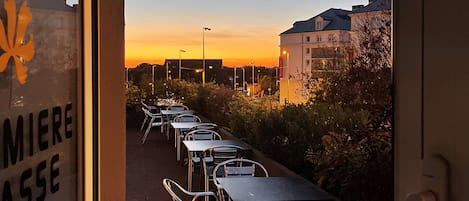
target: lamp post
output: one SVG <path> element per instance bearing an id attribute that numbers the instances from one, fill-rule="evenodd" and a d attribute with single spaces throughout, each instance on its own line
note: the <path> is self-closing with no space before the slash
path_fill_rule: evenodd
<path id="1" fill-rule="evenodd" d="M 151 82 L 152 88 L 152 97 L 154 94 L 154 89 L 155 75 L 155 69 L 156 65 L 152 65 L 152 84 Z"/>
<path id="2" fill-rule="evenodd" d="M 288 52 L 284 50 L 282 53 L 286 56 L 286 68 L 285 66 L 286 72 L 285 70 L 287 77 L 288 75 L 287 80 L 287 97 L 286 102 L 289 102 L 290 101 L 289 97 L 290 93 L 290 80 L 289 63 L 289 54 Z"/>
<path id="3" fill-rule="evenodd" d="M 181 49 L 179 51 L 179 74 L 178 79 L 181 80 L 181 53 L 187 52 L 185 50 Z"/>
<path id="4" fill-rule="evenodd" d="M 245 80 L 245 68 L 244 67 L 242 68 L 243 74 L 243 78 L 242 82 L 243 80 L 242 85 L 243 93 L 245 90 L 244 86 L 246 85 L 244 85 L 246 81 Z"/>
<path id="5" fill-rule="evenodd" d="M 255 77 L 254 72 L 255 74 L 254 70 L 255 72 L 253 63 L 251 60 L 250 64 L 252 68 L 252 95 L 254 95 L 254 88 L 255 80 L 254 75 Z"/>
<path id="6" fill-rule="evenodd" d="M 129 85 L 129 68 L 127 67 L 125 67 L 126 71 L 126 76 L 125 85 L 127 89 Z"/>
<path id="7" fill-rule="evenodd" d="M 169 65 L 170 61 L 167 61 L 166 64 L 166 81 L 170 80 L 169 79 Z"/>
<path id="8" fill-rule="evenodd" d="M 211 30 L 211 28 L 205 27 L 203 27 L 203 75 L 205 72 L 205 44 L 204 35 L 206 34 L 204 34 L 206 30 L 209 31 Z M 205 85 L 205 76 L 203 76 L 202 84 L 204 88 Z"/>
<path id="9" fill-rule="evenodd" d="M 236 66 L 233 68 L 234 70 L 233 85 L 234 88 L 232 89 L 236 90 L 236 83 L 237 85 L 236 78 Z"/>

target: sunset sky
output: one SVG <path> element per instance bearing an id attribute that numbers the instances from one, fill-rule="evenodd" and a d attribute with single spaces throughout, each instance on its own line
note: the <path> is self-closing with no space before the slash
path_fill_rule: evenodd
<path id="1" fill-rule="evenodd" d="M 205 59 L 223 59 L 224 66 L 244 66 L 252 62 L 256 65 L 271 66 L 277 66 L 279 53 L 279 34 L 291 27 L 295 21 L 308 19 L 330 8 L 339 8 L 351 10 L 352 5 L 367 4 L 368 0 L 238 0 L 234 1 L 222 0 L 125 0 L 125 21 L 126 59 L 125 63 L 127 67 L 133 67 L 144 62 L 158 64 L 162 64 L 165 58 L 179 59 L 179 50 L 184 49 L 186 53 L 181 53 L 181 59 L 202 59 L 202 33 L 203 27 L 210 27 L 211 31 L 205 31 Z"/>

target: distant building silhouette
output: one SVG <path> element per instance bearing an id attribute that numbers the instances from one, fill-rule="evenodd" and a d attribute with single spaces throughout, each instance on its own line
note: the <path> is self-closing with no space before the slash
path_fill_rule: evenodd
<path id="1" fill-rule="evenodd" d="M 200 83 L 202 82 L 202 78 L 203 60 L 201 59 L 166 59 L 164 62 L 163 67 L 168 66 L 168 76 L 172 79 L 178 79 L 179 75 L 179 61 L 181 61 L 181 79 L 183 80 L 192 81 Z M 223 63 L 222 59 L 205 59 L 206 72 L 205 74 L 206 78 L 206 82 L 214 82 L 220 84 L 229 84 L 229 78 L 225 75 L 226 73 L 223 67 Z"/>

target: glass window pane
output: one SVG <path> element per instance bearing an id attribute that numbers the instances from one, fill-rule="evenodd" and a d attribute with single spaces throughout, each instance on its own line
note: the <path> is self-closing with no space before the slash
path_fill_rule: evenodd
<path id="1" fill-rule="evenodd" d="M 77 200 L 78 178 L 78 140 L 81 135 L 78 131 L 77 127 L 80 120 L 78 109 L 82 95 L 78 89 L 81 85 L 79 77 L 82 69 L 81 62 L 81 17 L 79 5 L 69 5 L 64 1 L 46 1 L 6 0 L 0 2 L 0 17 L 3 34 L 0 30 L 0 99 L 0 191 L 5 200 Z"/>

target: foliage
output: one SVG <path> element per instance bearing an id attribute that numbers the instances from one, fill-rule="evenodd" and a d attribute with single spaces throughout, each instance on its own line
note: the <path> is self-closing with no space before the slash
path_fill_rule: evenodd
<path id="1" fill-rule="evenodd" d="M 324 149 L 321 141 L 322 137 L 330 131 L 335 131 L 340 132 L 366 128 L 368 116 L 367 111 L 353 112 L 344 110 L 338 105 L 330 105 L 326 104 L 314 105 L 289 105 L 281 109 L 274 109 L 270 111 L 261 100 L 257 101 L 253 101 L 245 97 L 237 97 L 230 105 L 231 109 L 230 127 L 235 135 L 245 140 L 257 148 L 270 157 L 280 162 L 289 168 L 306 177 L 312 178 L 313 176 L 311 169 L 312 162 L 308 159 L 312 153 Z"/>
<path id="2" fill-rule="evenodd" d="M 365 110 L 370 112 L 370 128 L 377 130 L 389 130 L 390 128 L 392 114 L 391 77 L 391 69 L 389 68 L 370 69 L 357 66 L 353 66 L 345 71 L 334 74 L 328 77 L 321 83 L 322 87 L 320 90 L 316 91 L 316 97 L 310 100 L 312 104 L 323 103 L 336 103 L 345 108 L 353 110 Z"/>
<path id="3" fill-rule="evenodd" d="M 367 132 L 363 130 L 359 130 L 348 134 L 331 132 L 327 135 L 323 136 L 322 140 L 325 147 L 324 151 L 317 153 L 310 159 L 315 161 L 315 180 L 318 181 L 318 185 L 322 187 L 346 201 L 364 200 L 377 201 L 392 201 L 393 175 L 391 132 Z"/>
<path id="4" fill-rule="evenodd" d="M 390 36 L 390 12 L 389 15 L 383 15 L 377 22 L 373 23 L 367 20 L 374 18 L 364 18 L 361 26 L 357 33 L 358 41 L 356 48 L 358 53 L 348 67 L 339 72 L 325 75 L 322 80 L 317 81 L 317 85 L 310 100 L 310 105 L 325 104 L 336 104 L 345 110 L 353 113 L 366 110 L 369 114 L 367 126 L 350 130 L 335 131 L 331 130 L 321 138 L 323 149 L 318 149 L 308 158 L 314 165 L 315 179 L 322 187 L 345 201 L 365 200 L 370 201 L 390 201 L 393 197 L 393 175 L 391 134 L 392 108 L 392 101 L 391 90 L 392 84 Z"/>
<path id="5" fill-rule="evenodd" d="M 278 89 L 276 85 L 276 79 L 271 76 L 265 75 L 261 77 L 259 81 L 259 85 L 261 86 L 261 89 L 264 93 L 264 95 L 268 95 L 274 94 Z M 269 93 L 269 87 L 270 89 L 270 94 Z"/>
<path id="6" fill-rule="evenodd" d="M 138 102 L 141 96 L 141 92 L 140 88 L 131 81 L 127 83 L 126 91 L 127 103 L 133 103 Z"/>

